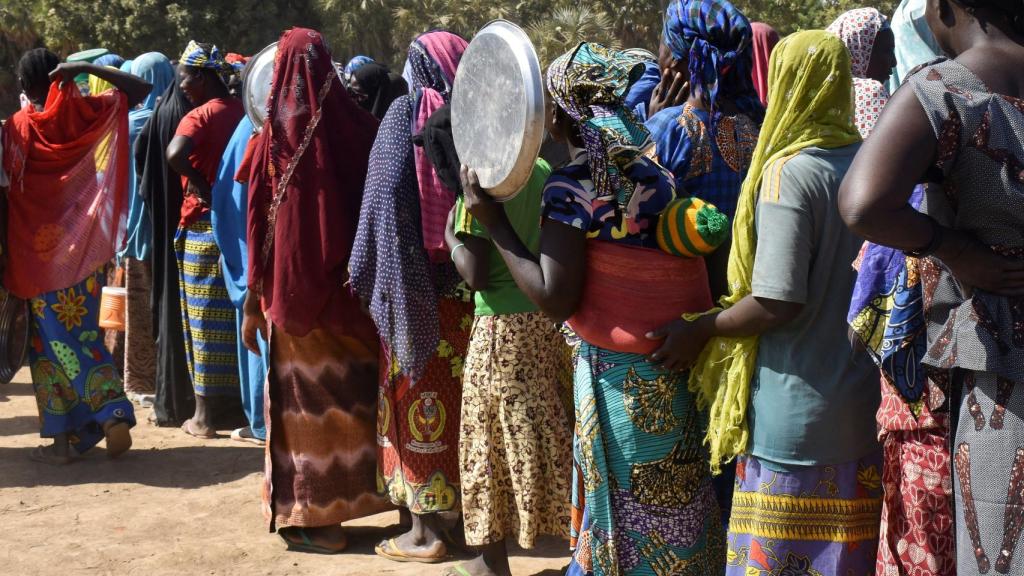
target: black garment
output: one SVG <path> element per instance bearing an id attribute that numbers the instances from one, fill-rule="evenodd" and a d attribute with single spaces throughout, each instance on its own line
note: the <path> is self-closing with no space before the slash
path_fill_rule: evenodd
<path id="1" fill-rule="evenodd" d="M 180 89 L 177 82 L 173 82 L 160 98 L 152 115 L 142 129 L 136 141 L 134 151 L 137 173 L 141 174 L 139 192 L 144 201 L 145 211 L 152 224 L 153 238 L 151 261 L 153 280 L 151 303 L 157 348 L 157 363 L 155 412 L 158 424 L 162 426 L 175 426 L 194 415 L 195 399 L 185 351 L 180 302 L 179 276 L 174 245 L 174 239 L 180 217 L 183 194 L 180 176 L 169 167 L 166 160 L 166 149 L 172 139 L 180 121 L 192 107 Z"/>
<path id="2" fill-rule="evenodd" d="M 357 98 L 363 108 L 369 111 L 379 120 L 383 119 L 393 101 L 399 97 L 408 93 L 408 85 L 402 76 L 391 72 L 385 67 L 377 63 L 368 63 L 357 69 L 353 74 L 359 89 L 366 98 L 361 99 Z"/>
<path id="3" fill-rule="evenodd" d="M 426 156 L 433 166 L 439 178 L 444 186 L 461 196 L 462 192 L 460 173 L 461 164 L 454 142 L 452 129 L 450 104 L 445 104 L 434 112 L 423 125 L 421 134 L 413 136 L 414 144 L 423 147 Z"/>

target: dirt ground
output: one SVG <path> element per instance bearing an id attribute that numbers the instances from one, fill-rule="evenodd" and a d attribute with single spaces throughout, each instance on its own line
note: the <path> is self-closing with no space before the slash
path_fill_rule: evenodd
<path id="1" fill-rule="evenodd" d="M 186 574 L 191 575 L 440 575 L 445 567 L 470 556 L 456 553 L 449 565 L 396 564 L 373 555 L 373 544 L 397 531 L 398 512 L 385 513 L 350 523 L 350 551 L 338 556 L 320 556 L 287 552 L 279 538 L 267 532 L 259 508 L 259 488 L 262 481 L 263 449 L 222 439 L 203 441 L 188 437 L 176 429 L 157 428 L 145 422 L 150 410 L 138 410 L 134 449 L 118 461 L 108 461 L 101 446 L 70 466 L 52 467 L 29 460 L 29 451 L 43 441 L 38 437 L 37 415 L 28 372 L 24 369 L 11 385 L 0 386 L 0 574 L 15 576 L 64 575 L 156 576 Z M 558 576 L 568 561 L 565 542 L 553 539 L 540 541 L 534 551 L 512 551 L 512 570 L 517 575 Z"/>

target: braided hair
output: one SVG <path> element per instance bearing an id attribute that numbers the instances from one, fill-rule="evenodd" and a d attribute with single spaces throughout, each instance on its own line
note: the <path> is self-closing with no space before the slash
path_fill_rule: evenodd
<path id="1" fill-rule="evenodd" d="M 960 4 L 966 7 L 976 9 L 986 9 L 1001 15 L 1006 19 L 1018 34 L 1024 35 L 1024 0 L 955 0 Z"/>
<path id="2" fill-rule="evenodd" d="M 50 84 L 49 75 L 61 62 L 58 56 L 44 48 L 37 48 L 25 52 L 18 63 L 17 72 L 21 85 L 22 90 L 26 92 L 33 89 L 37 89 L 41 86 L 46 86 Z"/>

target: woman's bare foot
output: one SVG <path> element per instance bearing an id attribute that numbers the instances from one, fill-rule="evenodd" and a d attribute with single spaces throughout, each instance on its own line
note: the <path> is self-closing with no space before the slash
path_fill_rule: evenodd
<path id="1" fill-rule="evenodd" d="M 31 451 L 29 457 L 32 461 L 56 466 L 60 466 L 70 464 L 73 460 L 69 450 L 60 451 L 56 444 L 45 446 L 39 445 Z"/>
<path id="2" fill-rule="evenodd" d="M 116 458 L 122 455 L 130 449 L 133 442 L 131 437 L 129 424 L 123 421 L 117 420 L 110 420 L 103 425 L 107 454 L 108 458 Z"/>
<path id="3" fill-rule="evenodd" d="M 412 562 L 438 562 L 447 557 L 447 548 L 442 538 L 438 514 L 411 514 L 412 526 L 409 531 L 396 537 L 381 542 L 375 549 L 378 555 L 397 561 Z"/>

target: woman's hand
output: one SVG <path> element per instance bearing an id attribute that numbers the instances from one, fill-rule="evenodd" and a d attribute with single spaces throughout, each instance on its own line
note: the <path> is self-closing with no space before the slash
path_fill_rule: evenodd
<path id="1" fill-rule="evenodd" d="M 54 70 L 49 73 L 50 82 L 60 80 L 62 87 L 65 82 L 73 82 L 76 76 L 85 72 L 81 63 L 73 62 L 65 62 L 59 64 Z"/>
<path id="2" fill-rule="evenodd" d="M 680 72 L 675 71 L 668 75 L 663 75 L 660 82 L 655 88 L 652 94 L 650 105 L 648 107 L 648 117 L 652 117 L 657 113 L 664 109 L 684 104 L 689 98 L 690 88 L 688 79 Z"/>
<path id="3" fill-rule="evenodd" d="M 464 196 L 464 203 L 466 210 L 484 226 L 489 229 L 499 222 L 504 216 L 504 208 L 481 188 L 476 172 L 463 164 L 460 173 Z"/>
<path id="4" fill-rule="evenodd" d="M 970 288 L 977 288 L 997 295 L 1009 297 L 1024 297 L 1024 259 L 1015 259 L 1002 256 L 965 234 L 954 233 L 947 229 L 945 233 L 948 247 L 944 246 L 935 254 L 948 268 L 958 282 L 967 289 L 969 295 Z"/>
<path id="5" fill-rule="evenodd" d="M 711 329 L 714 316 L 703 316 L 694 321 L 677 320 L 668 325 L 647 334 L 647 338 L 651 340 L 665 340 L 659 349 L 648 356 L 650 361 L 659 365 L 663 370 L 672 371 L 686 370 L 694 364 L 705 346 L 712 336 Z"/>
<path id="6" fill-rule="evenodd" d="M 255 354 L 261 354 L 258 341 L 257 334 L 263 337 L 265 342 L 267 338 L 267 322 L 260 303 L 260 296 L 256 295 L 254 291 L 248 290 L 243 307 L 243 317 L 242 330 L 243 342 L 248 349 Z"/>

